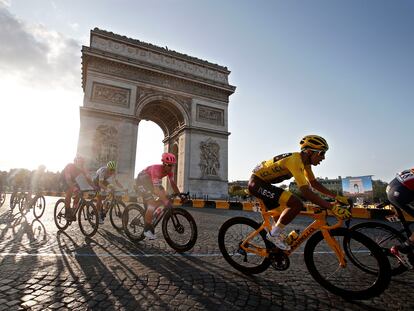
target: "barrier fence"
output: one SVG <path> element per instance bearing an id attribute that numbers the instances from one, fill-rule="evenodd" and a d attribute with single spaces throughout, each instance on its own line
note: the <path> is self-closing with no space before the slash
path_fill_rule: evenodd
<path id="1" fill-rule="evenodd" d="M 257 212 L 258 210 L 257 202 L 235 202 L 223 200 L 214 200 L 192 199 L 183 204 L 181 204 L 179 199 L 174 199 L 174 205 L 180 205 L 187 207 L 213 209 L 220 209 L 231 210 L 248 211 Z M 384 219 L 386 216 L 394 214 L 390 207 L 386 207 L 382 209 L 377 209 L 373 204 L 366 207 L 360 206 L 354 206 L 352 213 L 352 218 L 375 219 Z M 44 191 L 41 195 L 48 196 L 65 197 L 65 192 L 52 192 Z M 123 202 L 139 202 L 136 196 L 128 196 L 122 196 Z M 404 212 L 407 221 L 414 221 L 414 217 Z M 314 213 L 311 209 L 302 211 L 302 213 Z M 329 215 L 333 214 L 329 211 L 328 210 Z M 5 192 L 9 194 L 12 192 Z"/>

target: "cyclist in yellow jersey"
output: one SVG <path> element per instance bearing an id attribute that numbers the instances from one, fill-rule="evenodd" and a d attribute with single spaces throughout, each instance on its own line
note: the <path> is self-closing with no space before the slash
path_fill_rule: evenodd
<path id="1" fill-rule="evenodd" d="M 278 248 L 285 250 L 291 249 L 286 243 L 284 229 L 297 215 L 303 209 L 303 204 L 301 200 L 290 192 L 281 188 L 272 185 L 294 177 L 298 187 L 303 197 L 315 204 L 327 209 L 331 209 L 336 215 L 343 219 L 349 218 L 351 214 L 348 209 L 334 205 L 317 195 L 312 189 L 316 190 L 325 195 L 331 197 L 344 204 L 348 204 L 348 198 L 334 194 L 320 183 L 316 179 L 312 171 L 311 166 L 315 166 L 325 159 L 325 154 L 329 147 L 325 139 L 316 135 L 307 135 L 300 142 L 301 151 L 279 155 L 261 163 L 254 169 L 248 184 L 248 190 L 254 196 L 262 200 L 269 211 L 280 206 L 285 208 L 281 215 L 267 236 Z"/>

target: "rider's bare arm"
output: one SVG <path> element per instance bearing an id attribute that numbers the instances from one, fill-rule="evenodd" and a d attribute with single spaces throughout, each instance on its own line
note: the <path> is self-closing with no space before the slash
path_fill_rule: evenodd
<path id="1" fill-rule="evenodd" d="M 170 179 L 170 183 L 172 187 L 175 194 L 181 193 L 180 192 L 180 191 L 174 180 Z"/>
<path id="2" fill-rule="evenodd" d="M 299 189 L 304 197 L 311 202 L 317 205 L 327 209 L 331 209 L 331 204 L 323 199 L 318 195 L 314 193 L 308 185 L 305 185 L 299 188 Z"/>

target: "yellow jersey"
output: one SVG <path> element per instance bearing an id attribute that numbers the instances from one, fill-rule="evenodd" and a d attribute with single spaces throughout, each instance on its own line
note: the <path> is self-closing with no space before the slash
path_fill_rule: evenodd
<path id="1" fill-rule="evenodd" d="M 301 156 L 299 152 L 292 153 L 287 153 L 276 156 L 269 160 L 261 162 L 259 165 L 257 165 L 253 171 L 253 175 L 257 176 L 264 181 L 271 183 L 279 183 L 292 177 L 294 178 L 299 188 L 303 186 L 308 185 L 311 180 L 315 180 L 315 177 L 311 169 L 311 165 L 304 165 Z"/>

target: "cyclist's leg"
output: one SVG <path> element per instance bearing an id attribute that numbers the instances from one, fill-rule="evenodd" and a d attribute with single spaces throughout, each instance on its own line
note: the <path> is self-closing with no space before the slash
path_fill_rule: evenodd
<path id="1" fill-rule="evenodd" d="M 142 198 L 146 206 L 146 210 L 144 218 L 145 223 L 144 226 L 144 235 L 150 236 L 155 239 L 154 232 L 154 227 L 152 226 L 153 214 L 156 208 L 159 206 L 160 202 L 157 202 L 154 195 L 154 186 L 151 179 L 148 175 L 144 174 L 139 174 L 136 180 L 136 185 L 137 191 Z"/>
<path id="2" fill-rule="evenodd" d="M 404 211 L 410 215 L 410 216 L 414 217 L 414 210 L 410 206 L 414 201 L 414 192 L 403 186 L 397 179 L 393 179 L 387 187 L 387 197 L 390 202 L 397 208 Z M 413 232 L 409 239 L 414 246 L 414 234 Z"/>
<path id="3" fill-rule="evenodd" d="M 414 200 L 414 192 L 403 186 L 397 179 L 393 179 L 387 187 L 387 195 L 388 199 L 395 207 L 400 209 L 406 212 L 412 216 L 414 216 L 414 211 L 410 208 L 409 203 Z M 404 244 L 400 245 L 396 245 L 391 248 L 391 253 L 395 255 L 406 267 L 410 268 L 414 268 L 414 233 L 412 233 L 408 240 Z"/>
<path id="4" fill-rule="evenodd" d="M 281 188 L 276 187 L 254 176 L 249 181 L 248 188 L 250 193 L 263 201 L 268 210 L 279 208 L 283 210 L 275 225 L 273 225 L 268 238 L 272 237 L 275 244 L 282 249 L 289 249 L 289 246 L 284 241 L 285 232 L 284 231 L 285 226 L 291 222 L 301 210 L 303 206 L 302 202 L 297 198 L 292 195 L 292 193 Z"/>

